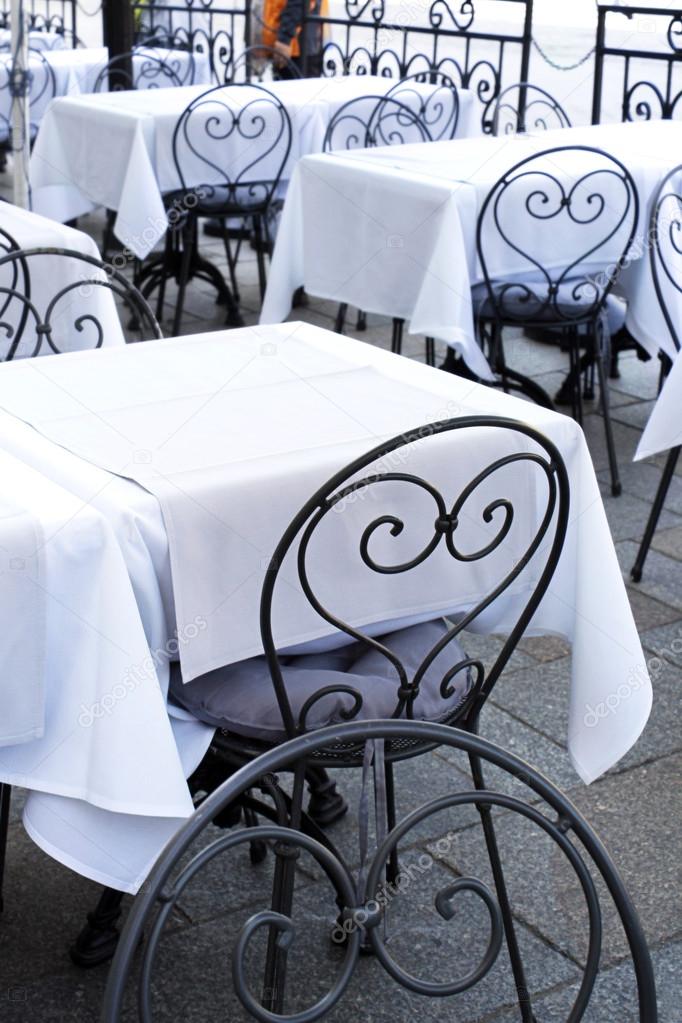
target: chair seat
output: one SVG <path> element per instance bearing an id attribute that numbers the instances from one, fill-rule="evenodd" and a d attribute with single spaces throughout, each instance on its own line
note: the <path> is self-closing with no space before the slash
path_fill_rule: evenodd
<path id="1" fill-rule="evenodd" d="M 584 282 L 584 277 L 564 281 L 558 288 L 556 302 L 547 303 L 547 282 L 528 279 L 518 282 L 534 292 L 532 296 L 526 295 L 522 288 L 508 290 L 503 301 L 503 319 L 510 322 L 567 325 L 592 318 L 597 298 L 596 292 L 589 286 L 574 296 L 574 289 Z M 472 299 L 477 319 L 496 319 L 496 311 L 485 284 L 481 283 L 472 287 Z M 615 333 L 625 323 L 625 305 L 610 293 L 606 298 L 605 306 L 609 321 L 610 333 Z M 510 285 L 510 281 L 503 281 L 492 285 L 497 294 Z"/>
<path id="2" fill-rule="evenodd" d="M 256 184 L 252 195 L 249 190 L 250 185 L 241 185 L 236 189 L 217 184 L 200 186 L 196 189 L 180 189 L 164 194 L 163 198 L 166 209 L 174 207 L 179 210 L 184 207 L 194 215 L 213 217 L 217 216 L 234 217 L 255 215 L 266 211 L 268 205 L 267 200 L 270 190 L 267 186 L 260 187 Z"/>
<path id="3" fill-rule="evenodd" d="M 184 685 L 177 663 L 171 666 L 170 692 L 174 701 L 203 722 L 242 736 L 275 744 L 287 739 L 266 659 L 260 656 L 217 669 Z M 329 652 L 296 656 L 279 656 L 289 700 L 296 720 L 305 702 L 318 690 L 330 686 L 352 687 L 362 696 L 362 705 L 354 720 L 364 720 L 393 717 L 397 709 L 399 684 L 396 671 L 384 655 L 362 643 L 353 643 Z M 418 720 L 441 721 L 449 719 L 468 693 L 472 684 L 471 668 L 464 667 L 447 683 L 452 695 L 442 698 L 440 691 L 445 674 L 467 658 L 458 640 L 454 639 L 437 656 L 424 675 L 412 715 Z M 403 664 L 410 682 L 426 656 L 450 627 L 441 619 L 408 627 L 379 638 L 380 642 L 394 653 Z M 312 730 L 342 722 L 354 706 L 354 697 L 348 693 L 334 692 L 315 702 L 306 717 L 306 728 Z"/>

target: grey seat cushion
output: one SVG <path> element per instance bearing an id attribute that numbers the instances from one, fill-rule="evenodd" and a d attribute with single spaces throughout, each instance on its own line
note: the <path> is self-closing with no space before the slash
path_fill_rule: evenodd
<path id="1" fill-rule="evenodd" d="M 558 313 L 554 303 L 548 304 L 547 281 L 535 282 L 531 279 L 518 282 L 530 289 L 534 297 L 526 296 L 522 289 L 510 289 L 503 298 L 501 310 L 504 316 L 521 321 L 570 325 L 571 321 L 589 315 L 598 295 L 589 287 L 573 296 L 574 289 L 580 285 L 583 279 L 579 278 L 561 283 L 557 295 Z M 495 309 L 485 284 L 476 284 L 471 291 L 476 316 L 485 319 L 495 318 Z M 614 333 L 625 323 L 625 305 L 609 293 L 606 303 L 610 332 Z M 492 285 L 496 291 L 500 291 L 511 282 L 500 282 L 499 286 Z M 527 301 L 521 300 L 525 296 Z"/>
<path id="2" fill-rule="evenodd" d="M 260 656 L 218 669 L 184 685 L 177 663 L 171 666 L 170 692 L 173 700 L 201 721 L 240 735 L 272 743 L 283 741 L 286 736 L 265 656 Z M 342 685 L 356 690 L 362 695 L 362 706 L 356 718 L 362 720 L 392 717 L 398 707 L 398 674 L 384 655 L 362 643 L 354 643 L 329 652 L 280 658 L 285 685 L 295 718 L 310 695 L 325 687 Z M 413 714 L 415 719 L 435 721 L 449 718 L 471 688 L 471 669 L 464 666 L 449 683 L 453 693 L 444 699 L 439 689 L 446 673 L 466 659 L 466 653 L 454 638 L 437 656 L 422 679 Z M 379 638 L 401 661 L 411 682 L 420 664 L 449 628 L 441 619 L 408 627 Z M 340 723 L 344 712 L 351 711 L 355 703 L 352 694 L 336 692 L 323 697 L 313 705 L 306 719 L 308 731 Z"/>

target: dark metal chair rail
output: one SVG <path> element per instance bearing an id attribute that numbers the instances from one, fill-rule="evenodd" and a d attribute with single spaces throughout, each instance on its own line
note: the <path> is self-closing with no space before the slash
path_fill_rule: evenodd
<path id="1" fill-rule="evenodd" d="M 500 0 L 501 15 L 521 11 L 522 27 L 516 32 L 504 32 L 477 28 L 475 0 L 429 0 L 424 24 L 406 19 L 395 25 L 386 18 L 386 0 L 345 0 L 345 17 L 320 16 L 306 11 L 302 35 L 304 67 L 322 53 L 322 75 L 368 74 L 400 78 L 428 70 L 444 72 L 459 86 L 473 90 L 482 108 L 482 124 L 485 131 L 490 133 L 492 104 L 500 91 L 510 49 L 516 52 L 518 67 L 513 76 L 517 80 L 527 81 L 531 53 L 532 0 Z M 324 42 L 325 33 L 333 29 L 342 35 L 341 41 L 331 40 Z M 489 43 L 494 45 L 494 56 L 480 54 Z M 456 52 L 453 56 L 448 51 L 454 44 Z"/>
<path id="2" fill-rule="evenodd" d="M 527 82 L 521 82 L 505 87 L 497 97 L 493 110 L 491 130 L 493 135 L 522 133 L 528 131 L 548 130 L 571 127 L 571 121 L 560 103 L 545 89 Z"/>
<path id="3" fill-rule="evenodd" d="M 138 89 L 174 87 L 192 83 L 194 72 L 193 60 L 189 53 L 187 66 L 183 68 L 179 60 L 173 60 L 173 50 L 163 51 L 163 56 L 157 56 L 148 50 L 141 52 L 139 47 L 127 53 L 119 54 L 111 58 L 98 74 L 93 87 L 93 92 L 97 93 L 107 91 L 124 91 Z"/>
<path id="4" fill-rule="evenodd" d="M 382 924 L 389 904 L 381 881 L 386 864 L 398 846 L 420 823 L 447 809 L 475 806 L 484 823 L 494 808 L 505 810 L 504 828 L 520 817 L 553 843 L 555 857 L 564 861 L 577 878 L 588 920 L 589 943 L 580 985 L 565 1018 L 572 1023 L 584 1019 L 598 974 L 602 937 L 601 901 L 592 874 L 602 879 L 622 923 L 634 967 L 639 1015 L 641 1023 L 657 1023 L 655 979 L 645 936 L 629 895 L 602 842 L 564 794 L 521 759 L 474 735 L 437 724 L 396 720 L 346 723 L 296 738 L 268 752 L 240 770 L 209 797 L 166 846 L 132 907 L 110 971 L 101 1019 L 105 1023 L 121 1023 L 128 984 L 137 983 L 137 1018 L 147 1023 L 154 1019 L 155 975 L 164 930 L 186 888 L 202 870 L 234 848 L 255 840 L 272 842 L 289 861 L 305 852 L 314 858 L 335 891 L 346 941 L 332 985 L 319 1000 L 301 1011 L 286 1015 L 283 995 L 274 1009 L 264 1007 L 253 993 L 247 975 L 247 961 L 254 936 L 265 928 L 279 956 L 278 984 L 284 987 L 287 952 L 297 933 L 291 907 L 265 909 L 250 917 L 238 932 L 230 957 L 234 992 L 248 1014 L 263 1023 L 310 1023 L 327 1015 L 341 999 L 358 964 L 361 939 L 365 935 L 378 962 L 401 987 L 425 996 L 446 997 L 471 989 L 484 979 L 497 961 L 502 946 L 503 920 L 509 908 L 499 890 L 476 876 L 462 876 L 445 885 L 435 895 L 436 918 L 447 921 L 455 917 L 457 897 L 465 891 L 479 899 L 489 940 L 477 966 L 465 975 L 441 984 L 411 974 L 398 962 L 384 936 Z M 194 843 L 226 808 L 255 791 L 278 790 L 277 771 L 293 771 L 296 785 L 306 762 L 319 750 L 336 745 L 362 746 L 367 743 L 412 743 L 424 747 L 442 746 L 465 754 L 482 781 L 483 765 L 494 767 L 515 780 L 514 796 L 480 787 L 429 800 L 393 826 L 372 857 L 364 883 L 358 887 L 341 854 L 269 812 L 275 823 L 230 831 L 199 849 Z M 522 1018 L 533 1020 L 531 994 L 526 989 L 522 994 Z M 138 951 L 143 965 L 137 975 Z M 402 897 L 399 886 L 393 899 Z"/>
<path id="5" fill-rule="evenodd" d="M 621 6 L 616 4 L 599 4 L 596 42 L 592 120 L 595 125 L 601 121 L 605 70 L 617 62 L 623 68 L 623 87 L 621 112 L 623 121 L 660 119 L 670 119 L 682 113 L 682 88 L 678 78 L 675 82 L 675 71 L 679 68 L 682 57 L 682 7 Z M 651 25 L 652 37 L 666 40 L 667 48 L 650 50 L 620 45 L 610 45 L 607 30 L 614 25 L 625 26 L 624 18 L 631 21 L 638 18 Z M 662 82 L 656 83 L 632 73 L 632 65 L 639 60 L 646 60 L 661 68 Z"/>
<path id="6" fill-rule="evenodd" d="M 3 360 L 8 361 L 18 356 L 22 342 L 29 333 L 30 351 L 20 353 L 27 357 L 35 357 L 46 345 L 56 354 L 61 352 L 59 338 L 55 336 L 58 322 L 68 321 L 69 331 L 87 337 L 90 331 L 93 339 L 82 347 L 99 348 L 104 344 L 105 328 L 92 311 L 83 311 L 78 292 L 82 288 L 88 293 L 100 288 L 109 291 L 115 299 L 119 299 L 132 319 L 135 331 L 143 334 L 145 339 L 161 339 L 163 335 L 151 309 L 141 294 L 120 271 L 99 259 L 75 250 L 50 247 L 19 249 L 6 244 L 0 238 L 0 250 L 9 249 L 0 259 L 0 331 L 10 344 Z M 68 259 L 84 267 L 83 274 L 59 289 L 48 302 L 44 310 L 38 309 L 31 293 L 31 262 L 42 257 L 57 259 Z M 15 323 L 8 319 L 12 311 L 16 311 Z M 5 277 L 6 267 L 11 275 L 10 281 Z"/>

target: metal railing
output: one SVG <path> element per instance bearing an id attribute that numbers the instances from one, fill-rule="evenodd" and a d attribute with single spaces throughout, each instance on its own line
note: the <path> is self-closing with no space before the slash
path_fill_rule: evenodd
<path id="1" fill-rule="evenodd" d="M 495 23 L 511 26 L 506 30 L 481 24 L 474 0 L 435 0 L 403 6 L 393 15 L 389 0 L 344 0 L 342 14 L 306 12 L 303 28 L 304 67 L 315 61 L 322 75 L 370 74 L 397 78 L 419 72 L 437 71 L 448 75 L 456 84 L 473 90 L 482 108 L 482 124 L 485 131 L 490 131 L 492 106 L 502 87 L 504 73 L 510 66 L 509 81 L 527 81 L 532 39 L 533 0 L 497 0 L 500 11 Z"/>
<path id="2" fill-rule="evenodd" d="M 605 70 L 620 66 L 623 78 L 621 108 L 622 120 L 672 119 L 676 114 L 682 114 L 682 8 L 633 6 L 625 8 L 614 4 L 598 4 L 598 21 L 596 43 L 592 121 L 596 125 L 601 119 Z M 612 45 L 609 40 L 609 30 L 616 27 L 622 29 L 626 24 L 625 19 L 629 19 L 633 28 L 632 37 L 635 41 L 645 33 L 660 42 L 659 48 L 647 48 L 622 42 L 618 45 Z M 661 70 L 657 81 L 650 81 L 641 65 L 641 61 L 651 62 Z"/>

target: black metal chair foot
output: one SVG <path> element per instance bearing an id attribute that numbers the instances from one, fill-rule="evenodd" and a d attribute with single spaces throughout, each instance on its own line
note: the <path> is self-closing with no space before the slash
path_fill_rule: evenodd
<path id="1" fill-rule="evenodd" d="M 612 492 L 612 496 L 617 497 L 621 496 L 622 492 L 622 485 L 619 481 L 613 483 L 611 488 Z"/>
<path id="2" fill-rule="evenodd" d="M 642 568 L 638 567 L 634 567 L 631 571 L 631 578 L 633 582 L 637 583 L 641 582 L 642 576 Z"/>
<path id="3" fill-rule="evenodd" d="M 86 924 L 68 951 L 73 963 L 82 968 L 91 968 L 107 962 L 114 956 L 119 939 L 120 933 L 117 923 L 121 915 L 122 892 L 112 889 L 105 889 L 94 912 L 88 914 Z"/>
<path id="4" fill-rule="evenodd" d="M 310 797 L 308 805 L 308 814 L 318 826 L 325 828 L 330 826 L 344 816 L 348 810 L 348 804 L 342 794 L 338 792 L 335 782 L 324 773 L 324 780 L 310 784 Z"/>
<path id="5" fill-rule="evenodd" d="M 250 843 L 249 852 L 250 860 L 251 864 L 255 866 L 265 861 L 267 854 L 268 848 L 265 842 L 257 840 Z"/>

